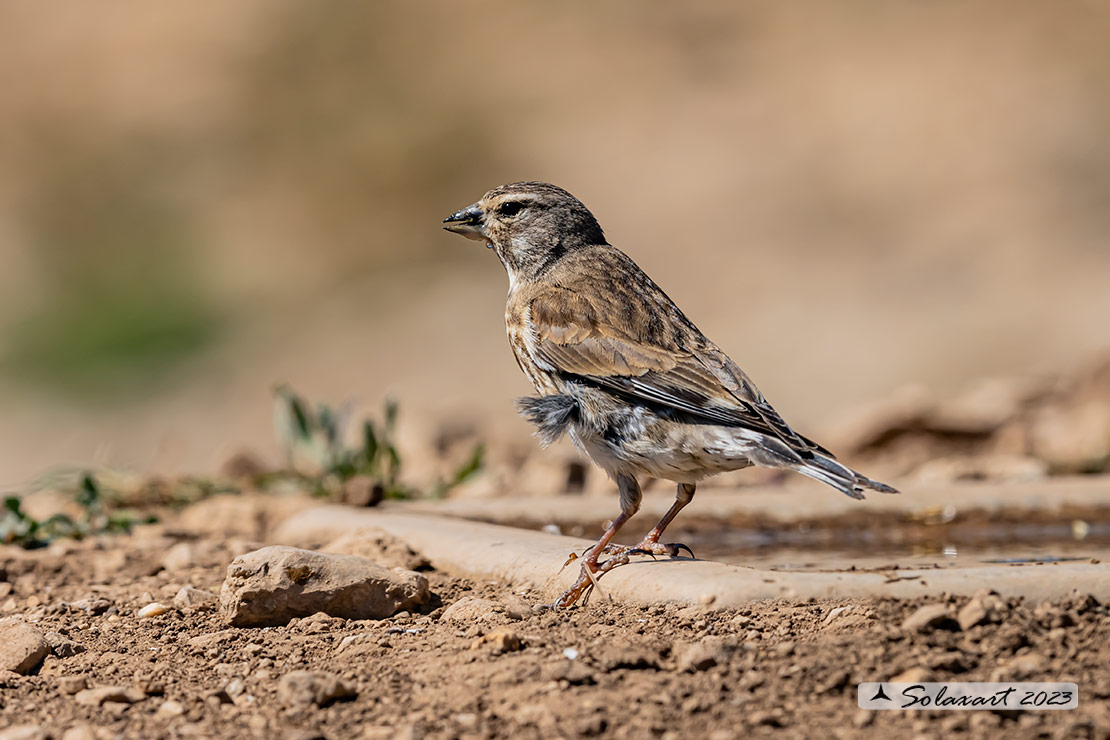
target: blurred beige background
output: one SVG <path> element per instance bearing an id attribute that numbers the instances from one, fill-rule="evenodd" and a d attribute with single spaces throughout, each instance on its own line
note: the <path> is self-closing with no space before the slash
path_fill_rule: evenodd
<path id="1" fill-rule="evenodd" d="M 789 421 L 814 435 L 865 403 L 912 382 L 949 393 L 984 375 L 1016 375 L 1070 368 L 1095 349 L 1110 345 L 1110 5 L 1091 2 L 539 2 L 82 2 L 0 4 L 0 486 L 16 486 L 50 466 L 102 464 L 165 472 L 210 471 L 243 446 L 274 455 L 270 388 L 285 380 L 309 397 L 377 409 L 386 393 L 398 397 L 409 430 L 431 429 L 444 420 L 477 418 L 507 437 L 528 434 L 511 401 L 529 390 L 505 343 L 502 320 L 506 277 L 489 251 L 439 230 L 441 218 L 507 180 L 546 179 L 570 189 L 596 212 L 611 242 L 629 252 L 756 381 Z"/>

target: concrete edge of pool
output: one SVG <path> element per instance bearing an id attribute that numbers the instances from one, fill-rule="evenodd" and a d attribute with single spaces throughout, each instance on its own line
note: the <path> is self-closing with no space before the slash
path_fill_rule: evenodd
<path id="1" fill-rule="evenodd" d="M 796 599 L 870 597 L 910 598 L 943 594 L 968 595 L 988 587 L 1005 596 L 1020 596 L 1035 600 L 1063 597 L 1075 591 L 1092 594 L 1101 601 L 1110 599 L 1110 564 L 1065 562 L 1060 563 L 893 570 L 878 572 L 801 572 L 762 570 L 708 561 L 642 559 L 608 573 L 601 582 L 604 593 L 625 603 L 711 604 L 715 607 L 738 606 L 756 600 L 782 597 Z M 504 582 L 513 586 L 534 588 L 552 600 L 578 577 L 576 564 L 559 570 L 568 555 L 592 544 L 589 540 L 439 516 L 322 505 L 293 515 L 275 530 L 272 542 L 290 545 L 320 544 L 364 530 L 381 530 L 395 536 L 426 556 L 437 569 L 450 573 Z"/>

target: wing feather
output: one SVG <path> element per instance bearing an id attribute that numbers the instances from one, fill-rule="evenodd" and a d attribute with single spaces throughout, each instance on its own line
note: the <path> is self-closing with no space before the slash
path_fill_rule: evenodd
<path id="1" fill-rule="evenodd" d="M 560 286 L 533 295 L 529 312 L 535 360 L 554 369 L 555 373 L 682 413 L 693 421 L 750 429 L 781 440 L 802 457 L 810 457 L 813 451 L 828 452 L 793 431 L 769 404 L 739 368 L 684 318 L 686 336 L 663 337 L 669 342 L 634 331 L 636 322 L 620 322 L 628 326 L 619 328 L 610 317 L 612 306 L 600 307 L 580 293 Z M 635 315 L 637 306 L 620 306 Z M 645 304 L 653 296 L 641 296 Z M 654 306 L 639 307 L 649 312 Z"/>

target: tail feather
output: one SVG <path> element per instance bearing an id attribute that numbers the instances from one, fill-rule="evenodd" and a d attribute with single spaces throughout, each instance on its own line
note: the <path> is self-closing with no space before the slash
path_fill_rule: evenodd
<path id="1" fill-rule="evenodd" d="M 820 455 L 816 455 L 805 464 L 794 468 L 798 472 L 832 486 L 846 495 L 855 499 L 861 499 L 865 498 L 863 491 L 870 490 L 890 494 L 899 493 L 895 488 L 865 476 L 830 458 Z"/>

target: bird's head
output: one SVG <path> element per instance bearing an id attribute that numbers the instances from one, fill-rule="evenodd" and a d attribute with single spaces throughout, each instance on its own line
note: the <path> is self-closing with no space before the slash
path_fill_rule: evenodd
<path id="1" fill-rule="evenodd" d="M 501 186 L 489 191 L 476 203 L 444 219 L 444 228 L 477 241 L 483 241 L 496 252 L 513 279 L 534 277 L 571 249 L 608 243 L 594 215 L 573 195 L 559 187 L 541 182 L 519 182 Z"/>

